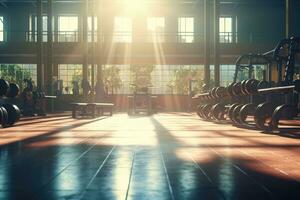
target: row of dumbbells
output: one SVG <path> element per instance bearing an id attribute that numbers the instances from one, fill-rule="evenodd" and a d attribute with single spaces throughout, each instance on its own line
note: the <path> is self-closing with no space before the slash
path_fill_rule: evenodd
<path id="1" fill-rule="evenodd" d="M 253 103 L 241 104 L 237 103 L 226 105 L 221 103 L 211 104 L 202 104 L 197 107 L 197 113 L 200 118 L 205 120 L 212 121 L 224 121 L 226 120 L 230 122 L 234 125 L 249 128 L 257 128 L 261 130 L 277 130 L 279 123 L 281 119 L 290 120 L 296 119 L 299 113 L 296 107 L 292 105 L 288 104 L 284 104 L 278 105 L 271 102 L 264 102 L 258 105 Z"/>
<path id="2" fill-rule="evenodd" d="M 253 95 L 257 94 L 259 89 L 260 89 L 266 88 L 274 86 L 272 85 L 274 84 L 266 81 L 260 81 L 253 79 L 248 79 L 250 80 L 245 80 L 241 82 L 234 82 L 229 85 L 226 87 L 221 87 L 223 86 L 213 88 L 206 93 L 195 95 L 194 99 L 195 98 L 199 99 L 201 101 L 207 101 L 223 99 L 229 97 L 239 97 L 244 96 Z"/>
<path id="3" fill-rule="evenodd" d="M 21 112 L 18 106 L 10 103 L 8 103 L 4 100 L 0 100 L 1 101 L 0 106 L 0 123 L 2 127 L 8 127 L 13 125 L 17 122 L 18 122 L 20 118 Z M 0 97 L 3 98 L 3 97 L 10 98 L 15 98 L 19 95 L 20 89 L 19 85 L 15 83 L 10 83 L 7 81 L 3 79 L 0 79 Z"/>

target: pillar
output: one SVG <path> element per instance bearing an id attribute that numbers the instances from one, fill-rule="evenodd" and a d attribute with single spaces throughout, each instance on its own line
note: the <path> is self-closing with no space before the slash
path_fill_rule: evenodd
<path id="1" fill-rule="evenodd" d="M 291 27 L 292 23 L 291 22 L 291 14 L 292 4 L 292 0 L 285 0 L 285 37 L 287 38 L 291 37 Z"/>
<path id="2" fill-rule="evenodd" d="M 47 88 L 48 94 L 53 95 L 53 25 L 52 27 L 53 21 L 53 0 L 48 0 L 47 9 L 47 32 L 47 70 L 46 68 L 47 74 Z"/>
<path id="3" fill-rule="evenodd" d="M 92 9 L 92 13 L 91 26 L 91 38 L 92 50 L 91 67 L 91 85 L 93 89 L 95 85 L 95 78 L 94 80 L 95 74 L 95 0 L 92 0 L 92 6 L 91 4 Z"/>
<path id="4" fill-rule="evenodd" d="M 204 0 L 204 30 L 205 28 L 204 39 L 204 83 L 208 85 L 210 81 L 210 0 Z"/>
<path id="5" fill-rule="evenodd" d="M 88 0 L 84 0 L 83 10 L 82 14 L 83 26 L 83 31 L 82 29 L 83 37 L 82 45 L 83 47 L 83 94 L 85 98 L 87 97 L 88 93 L 87 89 L 85 86 L 86 81 L 88 81 L 88 15 Z"/>
<path id="6" fill-rule="evenodd" d="M 37 47 L 36 50 L 37 50 L 36 54 L 37 58 L 37 88 L 40 90 L 44 90 L 44 74 L 43 55 L 43 17 L 42 12 L 43 14 L 42 8 L 42 4 L 43 4 L 42 0 L 37 0 L 37 44 L 36 42 Z"/>
<path id="7" fill-rule="evenodd" d="M 214 0 L 214 71 L 215 86 L 220 86 L 220 51 L 219 46 L 220 41 L 219 36 L 219 24 L 220 8 L 220 4 L 219 0 Z"/>
<path id="8" fill-rule="evenodd" d="M 101 16 L 103 15 L 102 10 L 102 1 L 100 0 L 98 0 L 97 7 L 97 50 L 98 48 L 97 55 L 97 81 L 102 81 L 102 66 L 103 52 L 104 54 L 103 48 L 103 44 L 101 31 L 104 26 L 100 24 L 100 21 L 102 21 L 102 17 Z M 105 23 L 105 21 L 102 22 Z M 100 25 L 101 27 L 100 29 Z"/>

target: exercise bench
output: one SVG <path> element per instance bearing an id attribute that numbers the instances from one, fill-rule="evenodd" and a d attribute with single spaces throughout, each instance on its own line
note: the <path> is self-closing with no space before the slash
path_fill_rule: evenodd
<path id="1" fill-rule="evenodd" d="M 94 118 L 98 116 L 102 116 L 104 113 L 104 109 L 107 109 L 111 117 L 113 114 L 113 110 L 114 104 L 112 103 L 71 103 L 72 107 L 72 116 L 73 118 L 77 118 L 77 111 L 81 112 L 80 113 L 80 116 L 88 116 Z"/>

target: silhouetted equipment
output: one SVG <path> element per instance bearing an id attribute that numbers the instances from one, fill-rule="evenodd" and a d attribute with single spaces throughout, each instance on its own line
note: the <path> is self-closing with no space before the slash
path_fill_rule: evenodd
<path id="1" fill-rule="evenodd" d="M 95 86 L 95 90 L 94 88 L 96 94 L 95 96 L 96 102 L 102 102 L 106 100 L 107 98 L 107 93 L 105 89 L 105 87 L 102 81 L 97 81 Z"/>
<path id="2" fill-rule="evenodd" d="M 128 115 L 143 113 L 145 113 L 148 115 L 150 115 L 156 112 L 156 96 L 152 96 L 149 91 L 149 89 L 151 86 L 140 87 L 134 84 L 131 84 L 131 85 L 134 89 L 133 95 L 128 96 L 128 104 L 129 102 L 128 109 Z"/>
<path id="3" fill-rule="evenodd" d="M 74 118 L 78 118 L 78 116 L 83 117 L 89 117 L 94 118 L 100 116 L 102 116 L 106 110 L 110 113 L 110 117 L 111 116 L 113 115 L 113 111 L 114 105 L 113 103 L 71 103 L 72 107 L 72 117 Z M 79 115 L 78 113 L 79 111 Z"/>
<path id="4" fill-rule="evenodd" d="M 74 96 L 78 96 L 79 94 L 79 85 L 78 81 L 73 81 L 72 84 L 73 84 L 73 88 L 72 91 Z"/>
<path id="5" fill-rule="evenodd" d="M 271 53 L 273 53 L 273 61 L 275 60 L 277 65 L 278 77 L 277 83 L 271 82 L 270 59 L 264 59 L 270 52 L 263 55 L 256 55 L 250 54 L 247 56 L 241 56 L 237 61 L 237 68 L 233 82 L 226 87 L 215 87 L 205 93 L 196 95 L 192 98 L 198 99 L 200 103 L 197 107 L 197 113 L 200 118 L 207 120 L 226 121 L 228 118 L 233 125 L 272 131 L 279 129 L 280 121 L 293 120 L 299 120 L 299 105 L 300 83 L 299 77 L 295 76 L 295 66 L 300 53 L 300 38 L 291 37 L 291 38 L 282 40 Z M 256 66 L 256 62 L 261 64 L 266 63 L 269 67 L 268 71 L 264 71 L 261 75 L 262 80 L 257 80 L 252 76 L 254 71 L 252 66 Z M 242 78 L 237 83 L 239 71 L 246 67 L 247 74 L 242 71 L 240 74 L 249 78 L 246 80 Z M 244 59 L 248 60 L 245 65 L 241 63 Z"/>
<path id="6" fill-rule="evenodd" d="M 14 83 L 10 83 L 7 81 L 3 79 L 0 79 L 0 96 L 5 97 L 14 98 L 18 96 L 19 94 L 20 89 L 18 85 L 19 84 Z"/>
<path id="7" fill-rule="evenodd" d="M 10 83 L 9 86 L 8 90 L 6 94 L 6 96 L 10 98 L 14 98 L 18 96 L 20 91 L 20 89 L 19 85 L 14 83 Z"/>
<path id="8" fill-rule="evenodd" d="M 45 100 L 48 99 L 54 99 L 57 97 L 55 96 L 50 96 L 45 94 L 45 92 L 36 90 L 34 90 L 33 83 L 34 82 L 30 79 L 24 79 L 24 81 L 27 85 L 24 89 L 22 93 L 22 104 L 23 110 L 22 114 L 25 116 L 35 116 L 36 114 L 40 116 L 45 116 L 46 114 L 46 104 Z"/>
<path id="9" fill-rule="evenodd" d="M 5 80 L 4 79 L 0 79 L 0 96 L 2 96 L 6 95 L 9 87 L 9 83 Z"/>
<path id="10" fill-rule="evenodd" d="M 18 85 L 14 83 L 7 83 L 9 82 L 3 79 L 0 79 L 0 94 L 1 98 L 0 109 L 0 122 L 2 126 L 2 127 L 6 127 L 11 126 L 17 122 L 18 120 L 19 122 L 21 112 L 17 105 L 11 104 L 13 103 L 8 103 L 9 100 L 14 99 L 19 95 L 20 90 Z"/>

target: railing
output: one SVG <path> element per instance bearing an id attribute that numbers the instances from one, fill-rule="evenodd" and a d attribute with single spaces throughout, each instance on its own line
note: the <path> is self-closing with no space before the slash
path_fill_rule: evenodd
<path id="1" fill-rule="evenodd" d="M 238 42 L 237 33 L 231 32 L 220 32 L 219 35 L 220 43 L 236 43 Z"/>
<path id="2" fill-rule="evenodd" d="M 123 43 L 200 43 L 204 42 L 204 35 L 200 33 L 186 32 L 182 32 L 176 33 L 172 32 L 152 33 L 120 32 L 114 33 L 101 33 L 100 37 L 100 41 L 104 43 L 106 42 Z M 220 39 L 220 43 L 231 44 L 242 43 L 246 44 L 267 43 L 275 43 L 281 38 L 273 37 L 269 37 L 264 34 L 256 33 L 252 33 L 244 34 L 240 36 L 234 32 L 220 32 L 219 35 Z M 37 31 L 0 31 L 0 42 L 6 41 L 19 42 L 37 42 Z M 76 31 L 54 31 L 53 34 L 53 42 L 83 42 L 83 36 L 82 32 Z M 47 39 L 48 35 L 47 31 L 42 31 L 42 38 L 43 42 L 47 42 L 48 38 Z M 93 32 L 89 31 L 87 36 L 89 42 L 92 42 L 92 33 Z M 96 31 L 94 34 L 94 42 L 98 42 L 98 34 Z"/>
<path id="3" fill-rule="evenodd" d="M 55 31 L 57 32 L 53 32 L 53 41 L 56 42 L 78 42 L 82 40 L 83 36 L 81 33 L 80 35 L 78 31 Z M 26 34 L 26 41 L 29 42 L 37 42 L 37 31 L 28 31 L 30 32 L 25 32 Z M 48 33 L 47 31 L 43 31 L 42 34 L 43 42 L 47 42 L 48 38 Z M 88 36 L 87 34 L 88 40 L 90 42 L 92 42 L 92 32 L 88 32 Z M 97 32 L 94 32 L 94 41 L 97 42 Z"/>

